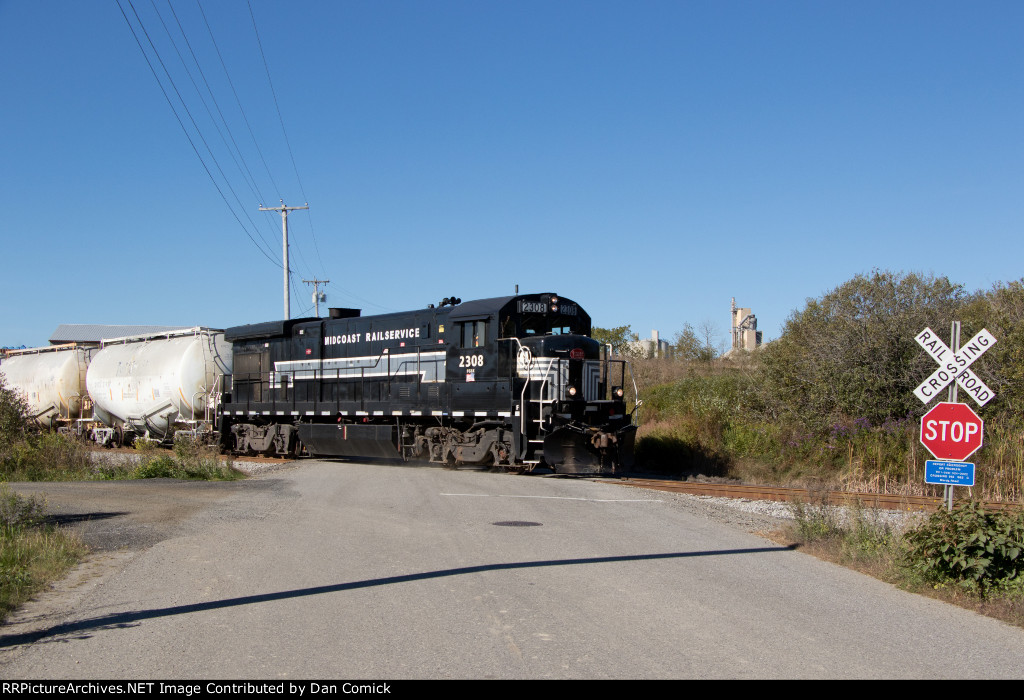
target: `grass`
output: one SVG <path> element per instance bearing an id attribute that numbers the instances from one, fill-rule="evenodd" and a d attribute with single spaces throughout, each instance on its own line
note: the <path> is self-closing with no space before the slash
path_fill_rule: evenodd
<path id="1" fill-rule="evenodd" d="M 0 621 L 5 620 L 11 611 L 52 582 L 62 578 L 88 551 L 80 539 L 47 523 L 45 515 L 45 503 L 34 497 L 25 498 L 11 492 L 5 484 L 0 484 Z"/>
<path id="2" fill-rule="evenodd" d="M 964 504 L 951 514 L 940 512 L 906 529 L 895 527 L 878 511 L 857 505 L 847 509 L 822 504 L 793 503 L 794 522 L 789 528 L 774 534 L 774 539 L 788 545 L 798 545 L 800 550 L 822 559 L 854 569 L 914 593 L 926 595 L 1024 628 L 1024 555 L 1020 556 L 1015 566 L 1001 568 L 998 578 L 982 584 L 974 576 L 952 576 L 934 562 L 916 542 L 924 541 L 934 545 L 933 550 L 955 549 L 954 535 L 962 541 L 977 541 L 972 531 L 965 537 L 963 527 L 954 533 L 949 525 L 951 520 L 971 523 L 978 509 L 977 504 Z M 1020 527 L 1024 524 L 1024 510 L 1005 516 Z"/>
<path id="3" fill-rule="evenodd" d="M 42 433 L 28 436 L 0 450 L 0 481 L 63 481 L 171 478 L 194 480 L 235 480 L 245 476 L 231 466 L 231 461 L 221 461 L 216 449 L 189 438 L 178 439 L 170 452 L 151 442 L 138 440 L 133 454 L 119 462 L 93 460 L 91 452 L 84 441 L 53 433 Z"/>
<path id="4" fill-rule="evenodd" d="M 924 484 L 924 461 L 931 458 L 919 440 L 919 420 L 911 416 L 873 424 L 865 417 L 838 418 L 822 427 L 771 416 L 757 394 L 757 386 L 747 368 L 723 364 L 696 367 L 691 363 L 649 360 L 637 362 L 643 400 L 636 456 L 638 470 L 674 476 L 701 474 L 758 483 L 782 485 L 820 484 L 836 490 L 941 496 L 941 487 Z M 986 420 L 984 446 L 970 459 L 979 465 L 976 485 L 966 493 L 972 498 L 1024 503 L 1024 421 L 1009 415 L 998 415 Z"/>
<path id="5" fill-rule="evenodd" d="M 668 414 L 650 412 L 638 432 L 636 455 L 639 470 L 675 476 L 702 474 L 740 480 L 749 483 L 796 486 L 821 485 L 836 490 L 941 497 L 943 487 L 924 483 L 924 461 L 932 458 L 919 441 L 919 424 L 913 420 L 893 421 L 881 426 L 837 425 L 826 435 L 816 435 L 801 427 L 746 420 L 733 416 L 695 412 Z M 1024 504 L 1024 429 L 995 419 L 986 425 L 985 446 L 970 459 L 978 465 L 976 485 L 963 492 L 969 498 Z"/>

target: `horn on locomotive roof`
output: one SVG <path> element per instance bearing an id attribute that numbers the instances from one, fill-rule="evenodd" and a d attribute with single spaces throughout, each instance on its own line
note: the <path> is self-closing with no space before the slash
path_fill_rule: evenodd
<path id="1" fill-rule="evenodd" d="M 439 303 L 439 307 L 443 307 L 447 305 L 451 305 L 452 306 L 460 304 L 462 300 L 459 298 L 453 296 L 451 297 L 446 297 Z"/>

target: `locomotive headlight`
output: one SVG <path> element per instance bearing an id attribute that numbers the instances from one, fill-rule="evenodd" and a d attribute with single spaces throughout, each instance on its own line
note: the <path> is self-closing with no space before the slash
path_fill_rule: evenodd
<path id="1" fill-rule="evenodd" d="M 622 399 L 624 396 L 624 392 L 622 386 L 613 386 L 612 389 L 612 395 L 613 399 Z"/>
<path id="2" fill-rule="evenodd" d="M 577 393 L 577 387 L 570 385 L 567 389 L 567 394 L 571 397 L 575 397 Z"/>

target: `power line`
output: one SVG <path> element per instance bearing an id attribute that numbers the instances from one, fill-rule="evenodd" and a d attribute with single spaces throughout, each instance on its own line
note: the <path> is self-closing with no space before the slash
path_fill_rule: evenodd
<path id="1" fill-rule="evenodd" d="M 273 84 L 267 60 L 263 48 L 251 3 L 247 0 L 247 4 L 257 42 L 263 62 L 268 82 L 277 112 L 281 128 L 299 187 L 305 201 L 308 201 L 297 166 L 287 133 L 277 97 Z M 324 266 L 313 228 L 311 214 L 309 214 L 310 231 L 316 253 L 322 270 Z"/>
<path id="2" fill-rule="evenodd" d="M 197 157 L 225 204 L 251 241 L 270 262 L 281 266 L 286 279 L 292 271 L 287 259 L 290 248 L 302 266 L 309 268 L 298 238 L 289 245 L 284 245 L 280 263 L 273 254 L 273 245 L 267 241 L 265 234 L 248 213 L 248 208 L 241 201 L 232 183 L 184 97 L 132 0 L 127 0 L 141 34 L 145 36 L 155 61 L 160 64 L 164 77 L 159 75 L 132 22 L 119 0 L 119 7 L 158 85 Z M 212 86 L 171 0 L 167 0 L 167 4 L 200 78 L 196 78 L 155 1 L 150 0 L 153 10 L 208 116 L 237 170 L 258 202 L 263 200 L 257 180 L 245 157 L 217 100 Z M 280 191 L 249 120 L 202 5 L 197 0 L 197 6 L 241 115 L 272 186 Z M 258 31 L 252 6 L 247 2 L 259 49 L 287 149 L 300 189 L 305 192 L 284 122 L 279 102 L 270 75 L 269 66 Z M 196 136 L 207 152 L 206 157 L 201 153 L 196 141 L 186 127 L 184 121 L 164 84 L 165 79 L 193 127 Z M 253 229 L 252 233 L 244 223 L 229 200 L 228 191 Z M 310 218 L 310 232 L 321 268 L 323 264 Z M 198 82 L 202 83 L 219 118 L 215 115 Z M 293 284 L 285 282 L 286 301 Z M 222 179 L 223 187 L 213 173 L 215 168 Z M 286 315 L 289 310 L 286 302 Z M 207 157 L 212 164 L 208 166 Z M 254 237 L 253 232 L 261 239 Z"/>
<path id="3" fill-rule="evenodd" d="M 197 4 L 226 77 L 235 99 L 240 112 L 252 139 L 254 145 L 275 190 L 280 197 L 281 190 L 274 179 L 266 160 L 259 146 L 237 92 L 233 83 L 226 65 L 206 16 L 199 1 L 197 0 Z"/>
<path id="4" fill-rule="evenodd" d="M 235 139 L 229 124 L 222 111 L 206 76 L 184 28 L 170 0 L 166 1 L 174 18 L 207 91 L 233 147 L 229 147 L 218 126 L 218 131 L 236 166 L 245 179 L 256 200 L 265 200 L 265 197 L 258 192 L 258 185 L 254 176 L 246 161 L 244 156 Z M 217 127 L 216 121 L 210 113 L 211 119 Z"/>
<path id="5" fill-rule="evenodd" d="M 242 211 L 246 213 L 246 217 L 252 225 L 270 251 L 274 248 L 259 231 L 259 227 L 248 214 L 247 209 L 238 196 L 231 183 L 204 136 L 181 94 L 178 90 L 168 70 L 161 60 L 161 64 L 168 76 L 168 79 L 175 91 L 199 136 L 210 155 L 210 156 Z M 192 84 L 200 101 L 228 151 L 229 154 L 235 162 L 236 167 L 241 171 L 236 160 L 221 131 L 188 66 L 168 28 L 154 0 L 150 0 L 155 13 L 180 61 L 185 72 Z M 257 200 L 262 199 L 258 193 L 250 185 L 250 188 Z M 191 46 L 185 36 L 186 43 L 191 51 Z M 154 51 L 159 59 L 159 55 L 154 47 Z M 182 34 L 184 38 L 184 32 L 182 28 Z M 172 14 L 174 8 L 171 6 Z M 169 7 L 171 2 L 168 0 Z M 195 56 L 193 52 L 193 60 Z M 196 64 L 198 68 L 198 60 Z M 181 29 L 180 22 L 179 29 Z"/>
<path id="6" fill-rule="evenodd" d="M 177 110 L 162 83 L 158 74 L 148 56 L 136 31 L 121 4 L 121 0 L 116 0 L 120 10 L 151 72 L 186 138 L 214 186 L 236 221 L 253 243 L 268 260 L 276 266 L 280 263 L 265 251 L 247 229 L 231 205 L 223 191 L 210 170 L 185 126 Z M 126 0 L 136 18 L 143 33 L 149 42 L 158 60 L 159 56 L 143 24 L 130 0 Z"/>

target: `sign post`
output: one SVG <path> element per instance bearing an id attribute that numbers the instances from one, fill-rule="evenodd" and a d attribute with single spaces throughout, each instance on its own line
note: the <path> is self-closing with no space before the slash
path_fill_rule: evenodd
<path id="1" fill-rule="evenodd" d="M 949 385 L 948 401 L 939 403 L 922 417 L 920 441 L 939 461 L 926 461 L 926 483 L 943 484 L 948 509 L 952 508 L 954 485 L 974 486 L 975 465 L 963 461 L 979 449 L 983 442 L 983 421 L 967 404 L 957 403 L 957 388 L 961 388 L 982 408 L 995 394 L 968 368 L 997 341 L 985 328 L 960 348 L 960 321 L 953 321 L 951 331 L 951 348 L 945 345 L 929 327 L 922 330 L 914 339 L 938 363 L 939 368 L 914 390 L 915 395 L 926 405 Z"/>

